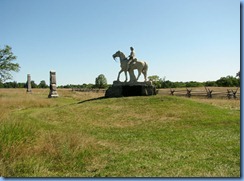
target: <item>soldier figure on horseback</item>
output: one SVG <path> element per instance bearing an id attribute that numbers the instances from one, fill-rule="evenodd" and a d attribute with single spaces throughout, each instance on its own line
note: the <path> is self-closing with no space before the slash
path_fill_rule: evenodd
<path id="1" fill-rule="evenodd" d="M 121 58 L 120 59 L 120 63 L 121 69 L 118 74 L 117 81 L 119 81 L 120 75 L 123 71 L 125 74 L 125 82 L 127 82 L 127 71 L 129 72 L 130 76 L 130 82 L 137 82 L 142 72 L 144 76 L 144 80 L 146 83 L 147 79 L 147 74 L 148 66 L 146 62 L 144 61 L 138 61 L 135 57 L 135 53 L 133 47 L 131 47 L 131 53 L 128 58 L 125 56 L 123 52 L 119 51 L 112 55 L 113 59 L 114 59 L 117 57 Z M 134 71 L 136 68 L 138 71 L 138 76 L 136 77 L 135 78 Z"/>
<path id="2" fill-rule="evenodd" d="M 130 65 L 138 60 L 136 59 L 135 55 L 135 52 L 133 47 L 130 47 L 131 52 L 129 56 L 128 55 L 128 59 L 127 70 L 129 70 Z"/>

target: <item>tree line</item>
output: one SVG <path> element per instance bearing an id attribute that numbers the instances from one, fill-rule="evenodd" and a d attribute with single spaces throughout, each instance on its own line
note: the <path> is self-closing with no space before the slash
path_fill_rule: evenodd
<path id="1" fill-rule="evenodd" d="M 240 87 L 240 72 L 241 71 L 237 72 L 235 77 L 230 75 L 225 77 L 221 77 L 221 78 L 215 81 L 199 82 L 195 81 L 183 82 L 173 82 L 168 80 L 167 81 L 165 77 L 163 79 L 156 75 L 149 76 L 148 79 L 153 82 L 153 83 L 156 87 L 157 88 L 170 88 L 193 87 L 211 86 L 226 87 Z M 19 83 L 15 81 L 11 82 L 7 82 L 5 81 L 12 78 L 11 72 L 18 72 L 20 69 L 20 65 L 17 63 L 13 63 L 13 61 L 15 61 L 17 57 L 13 54 L 12 49 L 10 46 L 6 45 L 2 50 L 0 47 L 0 88 L 27 88 L 27 82 L 25 83 Z M 58 88 L 100 88 L 107 88 L 108 86 L 106 77 L 102 74 L 100 74 L 95 80 L 95 84 L 89 84 L 75 85 L 71 84 L 58 86 Z M 31 81 L 31 87 L 34 88 L 47 88 L 49 87 L 43 79 L 39 84 L 37 84 L 33 81 Z"/>
<path id="2" fill-rule="evenodd" d="M 11 82 L 7 82 L 3 83 L 0 80 L 0 88 L 27 88 L 27 82 L 25 83 L 21 82 L 23 83 L 19 82 L 19 83 L 15 81 Z M 33 81 L 31 81 L 31 87 L 34 88 L 49 88 L 49 87 L 43 79 L 39 84 L 37 84 Z"/>
<path id="3" fill-rule="evenodd" d="M 102 88 L 108 88 L 107 80 L 105 76 L 102 74 L 100 74 L 95 80 L 95 84 L 89 84 L 83 83 L 82 85 L 78 84 L 78 85 L 73 84 L 61 85 L 57 87 L 59 88 L 84 88 L 88 89 L 97 88 L 101 89 Z M 27 88 L 27 82 L 23 83 L 19 83 L 15 81 L 11 82 L 5 82 L 3 83 L 0 79 L 0 88 Z M 32 79 L 31 84 L 31 88 L 48 88 L 50 87 L 46 84 L 45 80 L 40 81 L 39 85 L 38 83 L 37 85 Z"/>
<path id="4" fill-rule="evenodd" d="M 101 74 L 96 78 L 95 79 L 95 84 L 90 84 L 92 83 L 86 84 L 86 83 L 75 85 L 77 84 L 70 84 L 58 86 L 58 88 L 76 88 L 91 89 L 95 88 L 104 89 L 109 87 L 111 85 L 107 84 L 107 80 L 105 76 L 102 74 Z"/>
<path id="5" fill-rule="evenodd" d="M 162 79 L 157 76 L 158 75 L 149 76 L 148 79 L 151 80 L 156 88 L 175 88 L 194 87 L 201 87 L 205 86 L 218 87 L 240 87 L 240 73 L 238 72 L 235 77 L 229 75 L 225 77 L 221 77 L 221 78 L 215 81 L 197 82 L 197 81 L 179 82 L 178 81 L 174 82 L 170 81 L 165 79 L 165 77 Z"/>
<path id="6" fill-rule="evenodd" d="M 159 76 L 155 75 L 154 76 L 150 76 L 148 77 L 150 81 L 152 81 L 156 88 L 174 88 L 195 87 L 201 87 L 205 86 L 210 87 L 240 87 L 240 78 L 232 76 L 221 77 L 221 78 L 215 81 L 209 81 L 203 82 L 191 81 L 185 82 L 177 81 L 175 82 L 159 78 Z M 73 84 L 61 85 L 57 87 L 59 88 L 82 88 L 86 89 L 99 88 L 99 89 L 104 88 L 104 89 L 109 87 L 110 86 L 107 82 L 106 77 L 102 74 L 95 79 L 95 84 L 90 84 L 92 83 L 86 84 L 87 83 L 79 84 Z M 7 82 L 3 83 L 0 80 L 0 88 L 27 88 L 27 82 L 25 83 L 19 83 L 15 81 L 11 82 Z M 49 87 L 43 79 L 39 84 L 37 84 L 33 81 L 31 81 L 31 87 L 34 88 L 49 88 Z"/>

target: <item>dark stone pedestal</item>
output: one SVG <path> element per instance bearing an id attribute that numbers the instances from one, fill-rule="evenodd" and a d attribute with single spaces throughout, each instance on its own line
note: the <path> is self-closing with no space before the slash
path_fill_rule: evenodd
<path id="1" fill-rule="evenodd" d="M 153 86 L 151 82 L 137 82 L 133 83 L 121 82 L 114 81 L 113 85 L 106 90 L 105 97 L 120 97 L 137 96 L 147 96 L 156 95 L 156 88 Z"/>

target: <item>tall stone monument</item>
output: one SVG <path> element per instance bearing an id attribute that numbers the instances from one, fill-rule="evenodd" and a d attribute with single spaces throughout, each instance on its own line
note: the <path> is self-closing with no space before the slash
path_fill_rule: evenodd
<path id="1" fill-rule="evenodd" d="M 125 96 L 123 97 L 130 96 L 147 96 L 156 95 L 156 90 L 155 86 L 153 86 L 151 81 L 147 81 L 147 74 L 148 66 L 146 62 L 144 61 L 139 61 L 136 59 L 133 60 L 133 63 L 129 63 L 129 59 L 125 56 L 123 52 L 119 51 L 117 51 L 113 56 L 114 60 L 117 56 L 120 60 L 120 65 L 121 69 L 118 74 L 117 80 L 113 82 L 113 85 L 106 90 L 105 97 L 120 97 Z M 119 79 L 122 72 L 126 73 L 125 74 L 126 80 L 122 83 Z M 145 75 L 144 76 L 144 82 L 138 82 L 138 80 L 141 74 Z M 138 71 L 138 76 L 136 77 L 134 73 L 134 69 Z M 129 73 L 130 78 L 129 82 L 127 82 L 127 73 Z"/>
<path id="2" fill-rule="evenodd" d="M 50 71 L 50 92 L 48 96 L 50 98 L 54 98 L 58 97 L 57 89 L 56 84 L 56 72 L 54 71 Z"/>
<path id="3" fill-rule="evenodd" d="M 27 92 L 31 93 L 32 92 L 31 87 L 31 78 L 30 74 L 27 74 Z"/>

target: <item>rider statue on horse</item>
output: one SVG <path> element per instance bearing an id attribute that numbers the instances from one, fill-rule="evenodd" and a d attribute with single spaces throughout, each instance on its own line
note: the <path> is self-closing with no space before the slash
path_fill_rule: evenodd
<path id="1" fill-rule="evenodd" d="M 129 56 L 128 57 L 127 71 L 128 71 L 131 64 L 137 61 L 137 60 L 135 56 L 135 52 L 133 47 L 130 47 L 131 52 Z"/>
<path id="2" fill-rule="evenodd" d="M 141 74 L 141 72 L 144 76 L 144 80 L 146 83 L 147 79 L 147 74 L 148 66 L 146 62 L 144 61 L 138 61 L 135 57 L 134 47 L 130 47 L 131 51 L 130 56 L 129 54 L 128 58 L 125 56 L 123 52 L 119 51 L 118 51 L 114 54 L 113 55 L 114 60 L 116 57 L 120 58 L 121 69 L 119 72 L 117 79 L 118 82 L 119 80 L 120 75 L 124 70 L 125 76 L 125 82 L 127 82 L 127 71 L 129 72 L 130 78 L 130 82 L 137 82 Z M 135 68 L 136 69 L 138 70 L 138 76 L 136 77 L 134 73 Z"/>

